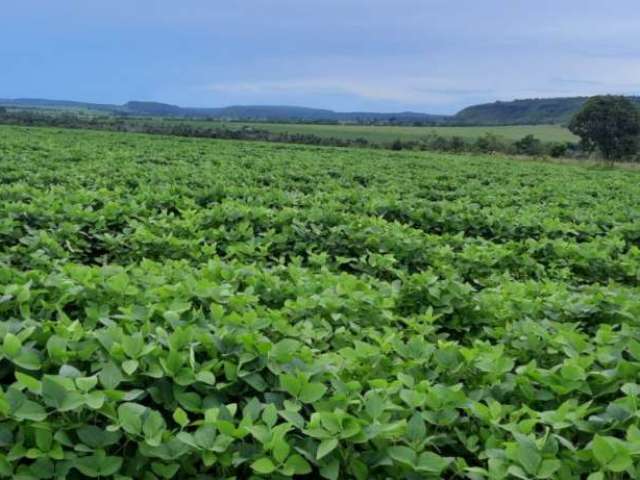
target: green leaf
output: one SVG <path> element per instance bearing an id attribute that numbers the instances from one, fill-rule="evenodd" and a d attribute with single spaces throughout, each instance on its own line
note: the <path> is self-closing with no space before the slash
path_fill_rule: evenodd
<path id="1" fill-rule="evenodd" d="M 143 417 L 147 410 L 144 406 L 134 403 L 123 403 L 118 408 L 118 418 L 120 426 L 128 433 L 136 435 L 142 434 Z"/>
<path id="2" fill-rule="evenodd" d="M 374 419 L 378 419 L 382 414 L 385 406 L 384 401 L 380 395 L 372 392 L 368 394 L 365 398 L 365 408 L 369 416 Z"/>
<path id="3" fill-rule="evenodd" d="M 51 376 L 45 375 L 42 380 L 42 396 L 48 406 L 55 408 L 61 412 L 65 412 L 78 409 L 85 405 L 85 399 L 79 392 L 75 391 L 75 384 L 73 380 L 62 377 Z"/>
<path id="4" fill-rule="evenodd" d="M 97 384 L 98 379 L 96 375 L 89 377 L 85 377 L 75 378 L 75 382 L 79 390 L 84 391 L 82 392 L 87 392 L 93 389 Z"/>
<path id="5" fill-rule="evenodd" d="M 58 409 L 62 408 L 68 395 L 67 389 L 57 380 L 53 377 L 47 375 L 42 378 L 42 396 L 47 404 Z"/>
<path id="6" fill-rule="evenodd" d="M 18 355 L 12 358 L 13 363 L 19 367 L 27 370 L 36 371 L 40 370 L 42 366 L 40 358 L 38 354 L 34 351 L 22 349 Z"/>
<path id="7" fill-rule="evenodd" d="M 329 480 L 336 480 L 339 478 L 340 470 L 340 464 L 339 460 L 335 459 L 328 464 L 321 467 L 319 472 L 322 477 Z"/>
<path id="8" fill-rule="evenodd" d="M 215 426 L 209 424 L 205 424 L 196 431 L 194 435 L 194 439 L 197 444 L 201 449 L 213 451 L 216 446 L 217 431 Z"/>
<path id="9" fill-rule="evenodd" d="M 273 449 L 273 456 L 277 463 L 282 463 L 287 458 L 291 450 L 289 445 L 285 439 L 276 439 Z"/>
<path id="10" fill-rule="evenodd" d="M 19 407 L 13 414 L 14 417 L 19 420 L 43 421 L 47 418 L 47 414 L 45 409 L 40 405 L 32 401 L 26 400 Z"/>
<path id="11" fill-rule="evenodd" d="M 537 446 L 533 440 L 524 435 L 516 434 L 517 450 L 517 457 L 518 461 L 529 475 L 534 475 L 538 472 L 542 459 Z"/>
<path id="12" fill-rule="evenodd" d="M 123 460 L 121 457 L 107 456 L 104 451 L 97 451 L 94 455 L 76 458 L 74 461 L 74 466 L 82 473 L 87 476 L 92 478 L 103 477 L 110 477 L 120 470 Z"/>
<path id="13" fill-rule="evenodd" d="M 416 470 L 418 471 L 431 473 L 436 475 L 440 475 L 443 470 L 445 470 L 452 461 L 452 459 L 443 457 L 435 453 L 431 452 L 424 452 L 419 455 L 417 462 Z"/>
<path id="14" fill-rule="evenodd" d="M 180 465 L 176 463 L 173 463 L 166 465 L 157 462 L 153 462 L 151 466 L 154 473 L 159 476 L 166 479 L 170 479 L 174 477 L 180 469 Z"/>
<path id="15" fill-rule="evenodd" d="M 400 393 L 400 397 L 410 408 L 416 409 L 422 406 L 425 402 L 427 397 L 423 392 L 419 392 L 414 390 L 403 389 Z"/>
<path id="16" fill-rule="evenodd" d="M 53 436 L 50 430 L 41 428 L 37 428 L 35 431 L 36 444 L 39 450 L 43 452 L 49 452 L 51 449 L 53 441 Z"/>
<path id="17" fill-rule="evenodd" d="M 276 467 L 270 458 L 266 457 L 262 457 L 251 464 L 251 468 L 258 473 L 263 474 L 269 474 L 275 471 Z"/>
<path id="18" fill-rule="evenodd" d="M 98 375 L 101 384 L 108 390 L 113 390 L 117 388 L 120 383 L 124 380 L 124 378 L 121 372 L 115 364 L 111 363 L 107 363 L 102 369 Z"/>
<path id="19" fill-rule="evenodd" d="M 15 372 L 16 379 L 20 385 L 28 390 L 32 393 L 37 394 L 41 394 L 42 386 L 40 381 L 30 376 L 20 372 Z"/>
<path id="20" fill-rule="evenodd" d="M 22 348 L 22 343 L 18 337 L 10 333 L 7 333 L 4 338 L 3 343 L 3 351 L 5 355 L 9 358 L 15 358 L 20 352 Z"/>
<path id="21" fill-rule="evenodd" d="M 598 463 L 607 470 L 615 472 L 621 472 L 630 467 L 633 463 L 629 452 L 624 445 L 619 439 L 612 437 L 607 437 L 595 435 L 592 444 L 592 451 Z"/>
<path id="22" fill-rule="evenodd" d="M 282 389 L 289 393 L 292 397 L 298 397 L 299 394 L 302 387 L 302 382 L 297 377 L 287 374 L 279 376 L 280 384 Z"/>
<path id="23" fill-rule="evenodd" d="M 419 443 L 423 441 L 426 436 L 426 426 L 420 414 L 416 412 L 411 418 L 406 426 L 408 427 L 407 434 L 409 440 L 414 443 Z"/>
<path id="24" fill-rule="evenodd" d="M 128 357 L 132 359 L 137 359 L 141 353 L 144 347 L 144 338 L 140 332 L 136 332 L 131 336 L 127 336 L 123 337 L 122 342 L 122 346 L 123 350 Z"/>
<path id="25" fill-rule="evenodd" d="M 400 463 L 414 467 L 416 463 L 417 457 L 416 453 L 411 449 L 407 447 L 403 446 L 393 446 L 388 448 L 388 453 L 390 457 Z"/>
<path id="26" fill-rule="evenodd" d="M 542 479 L 549 479 L 554 478 L 555 473 L 562 467 L 562 462 L 556 459 L 544 459 L 537 473 L 537 478 Z"/>
<path id="27" fill-rule="evenodd" d="M 174 411 L 173 416 L 173 418 L 176 423 L 181 427 L 183 428 L 187 426 L 190 422 L 187 414 L 184 410 L 179 407 Z"/>
<path id="28" fill-rule="evenodd" d="M 310 465 L 300 454 L 294 454 L 289 457 L 285 463 L 285 468 L 290 469 L 294 472 L 294 475 L 306 475 L 311 473 L 312 469 Z"/>
<path id="29" fill-rule="evenodd" d="M 158 446 L 161 442 L 161 436 L 167 427 L 163 417 L 159 412 L 147 409 L 145 421 L 144 419 L 142 430 L 147 442 L 148 443 L 153 446 Z"/>
<path id="30" fill-rule="evenodd" d="M 311 403 L 315 402 L 324 396 L 328 388 L 322 384 L 318 383 L 306 383 L 302 388 L 299 395 L 299 400 L 305 403 Z"/>
<path id="31" fill-rule="evenodd" d="M 74 467 L 84 475 L 91 478 L 96 478 L 100 476 L 99 468 L 95 460 L 95 456 L 85 457 L 77 458 L 74 463 Z"/>
<path id="32" fill-rule="evenodd" d="M 5 478 L 12 477 L 13 479 L 13 469 L 11 465 L 4 455 L 0 454 L 0 477 Z"/>
<path id="33" fill-rule="evenodd" d="M 116 444 L 120 440 L 121 436 L 120 432 L 110 432 L 93 425 L 85 425 L 76 430 L 78 436 L 82 443 L 94 449 L 103 448 Z"/>
<path id="34" fill-rule="evenodd" d="M 127 360 L 122 363 L 122 369 L 127 375 L 131 375 L 138 369 L 139 363 L 137 360 Z"/>
<path id="35" fill-rule="evenodd" d="M 214 374 L 208 371 L 201 371 L 196 374 L 196 380 L 200 382 L 204 383 L 208 385 L 213 386 L 216 384 L 216 379 Z"/>
<path id="36" fill-rule="evenodd" d="M 273 404 L 268 404 L 264 409 L 262 413 L 262 419 L 269 428 L 271 428 L 276 424 L 278 415 L 276 406 Z"/>
<path id="37" fill-rule="evenodd" d="M 101 408 L 104 404 L 106 400 L 105 394 L 101 391 L 96 391 L 85 394 L 84 400 L 87 406 L 88 406 L 92 409 L 97 410 Z"/>
<path id="38" fill-rule="evenodd" d="M 155 458 L 167 461 L 174 461 L 190 453 L 189 446 L 177 438 L 171 438 L 171 439 L 157 447 L 153 447 L 144 442 L 139 445 L 140 453 L 144 456 L 151 458 Z M 181 432 L 178 436 L 184 433 L 186 432 Z"/>
<path id="39" fill-rule="evenodd" d="M 325 439 L 320 442 L 315 459 L 320 460 L 332 452 L 338 445 L 338 440 L 334 438 L 329 439 Z"/>

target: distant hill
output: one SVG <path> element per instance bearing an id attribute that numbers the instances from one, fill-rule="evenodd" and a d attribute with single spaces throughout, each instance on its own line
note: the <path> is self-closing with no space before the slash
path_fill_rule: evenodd
<path id="1" fill-rule="evenodd" d="M 121 108 L 116 105 L 92 103 L 62 100 L 39 99 L 27 98 L 21 98 L 17 99 L 0 99 L 0 105 L 4 106 L 13 107 L 38 108 L 63 109 L 73 109 L 77 110 L 81 109 L 108 112 L 112 112 Z"/>
<path id="2" fill-rule="evenodd" d="M 390 113 L 360 112 L 336 112 L 331 110 L 292 106 L 231 106 L 219 108 L 187 108 L 174 105 L 156 102 L 131 101 L 123 105 L 116 105 L 58 100 L 34 99 L 0 99 L 0 105 L 12 107 L 84 110 L 115 114 L 125 114 L 141 116 L 159 116 L 193 118 L 208 118 L 224 120 L 241 120 L 270 121 L 283 122 L 290 121 L 313 122 L 338 122 L 371 123 L 381 122 L 396 123 L 424 123 L 433 124 L 446 121 L 449 116 L 410 112 Z"/>
<path id="3" fill-rule="evenodd" d="M 330 110 L 293 106 L 231 106 L 219 108 L 188 108 L 157 102 L 131 101 L 123 105 L 102 104 L 60 100 L 34 99 L 0 99 L 0 106 L 24 108 L 80 110 L 109 114 L 144 116 L 191 118 L 205 118 L 222 120 L 320 123 L 325 122 L 366 124 L 376 123 L 409 125 L 413 124 L 428 125 L 475 125 L 479 126 L 504 125 L 566 124 L 586 101 L 589 97 L 568 97 L 564 98 L 530 99 L 497 102 L 470 106 L 451 116 L 411 112 L 387 113 L 365 112 L 338 112 Z M 635 102 L 640 106 L 640 97 L 629 97 Z"/>
<path id="4" fill-rule="evenodd" d="M 326 121 L 363 123 L 370 122 L 392 122 L 407 123 L 411 122 L 434 123 L 444 121 L 450 117 L 442 115 L 435 115 L 411 112 L 389 113 L 361 112 L 336 112 L 331 110 L 292 106 L 231 106 L 219 108 L 186 108 L 154 102 L 130 102 L 124 105 L 124 109 L 129 112 L 141 115 L 161 115 L 191 117 L 202 117 L 231 120 L 289 121 L 296 121 L 319 122 Z"/>
<path id="5" fill-rule="evenodd" d="M 576 112 L 577 113 L 589 97 L 568 97 L 566 98 L 531 99 L 508 101 L 501 101 L 467 107 L 453 117 L 451 121 L 473 125 L 513 125 L 536 124 L 567 124 Z M 640 97 L 630 97 L 632 101 L 640 105 Z"/>

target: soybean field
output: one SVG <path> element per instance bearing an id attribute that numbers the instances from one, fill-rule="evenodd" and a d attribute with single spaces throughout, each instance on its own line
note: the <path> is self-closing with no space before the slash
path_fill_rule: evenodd
<path id="1" fill-rule="evenodd" d="M 638 172 L 514 160 L 508 157 L 320 147 L 43 128 L 0 127 L 0 477 L 18 479 L 243 479 L 247 478 L 402 479 L 640 479 L 640 177 Z"/>

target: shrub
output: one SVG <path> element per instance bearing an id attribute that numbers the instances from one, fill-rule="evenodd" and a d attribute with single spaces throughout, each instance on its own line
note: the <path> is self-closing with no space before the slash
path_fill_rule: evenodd
<path id="1" fill-rule="evenodd" d="M 552 144 L 549 150 L 549 154 L 554 158 L 560 158 L 566 156 L 568 151 L 568 145 L 565 143 L 554 143 L 556 144 Z"/>
<path id="2" fill-rule="evenodd" d="M 543 153 L 543 146 L 541 141 L 532 135 L 530 134 L 521 139 L 514 143 L 516 153 L 523 155 L 538 156 Z"/>

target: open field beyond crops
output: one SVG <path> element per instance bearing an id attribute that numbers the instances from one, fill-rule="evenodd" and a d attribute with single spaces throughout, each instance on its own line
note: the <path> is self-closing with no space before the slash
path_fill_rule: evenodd
<path id="1" fill-rule="evenodd" d="M 566 128 L 560 125 L 529 125 L 507 126 L 448 126 L 426 127 L 397 126 L 341 125 L 305 124 L 301 123 L 266 123 L 258 122 L 252 123 L 236 122 L 196 121 L 186 121 L 194 125 L 216 127 L 238 128 L 249 127 L 266 130 L 276 133 L 303 134 L 342 139 L 354 139 L 361 138 L 373 143 L 387 143 L 395 140 L 408 141 L 416 141 L 430 135 L 436 134 L 448 138 L 457 136 L 471 142 L 488 133 L 494 134 L 507 141 L 516 141 L 530 134 L 544 142 L 564 143 L 569 142 L 578 142 L 579 139 Z M 173 120 L 164 120 L 164 124 Z"/>

